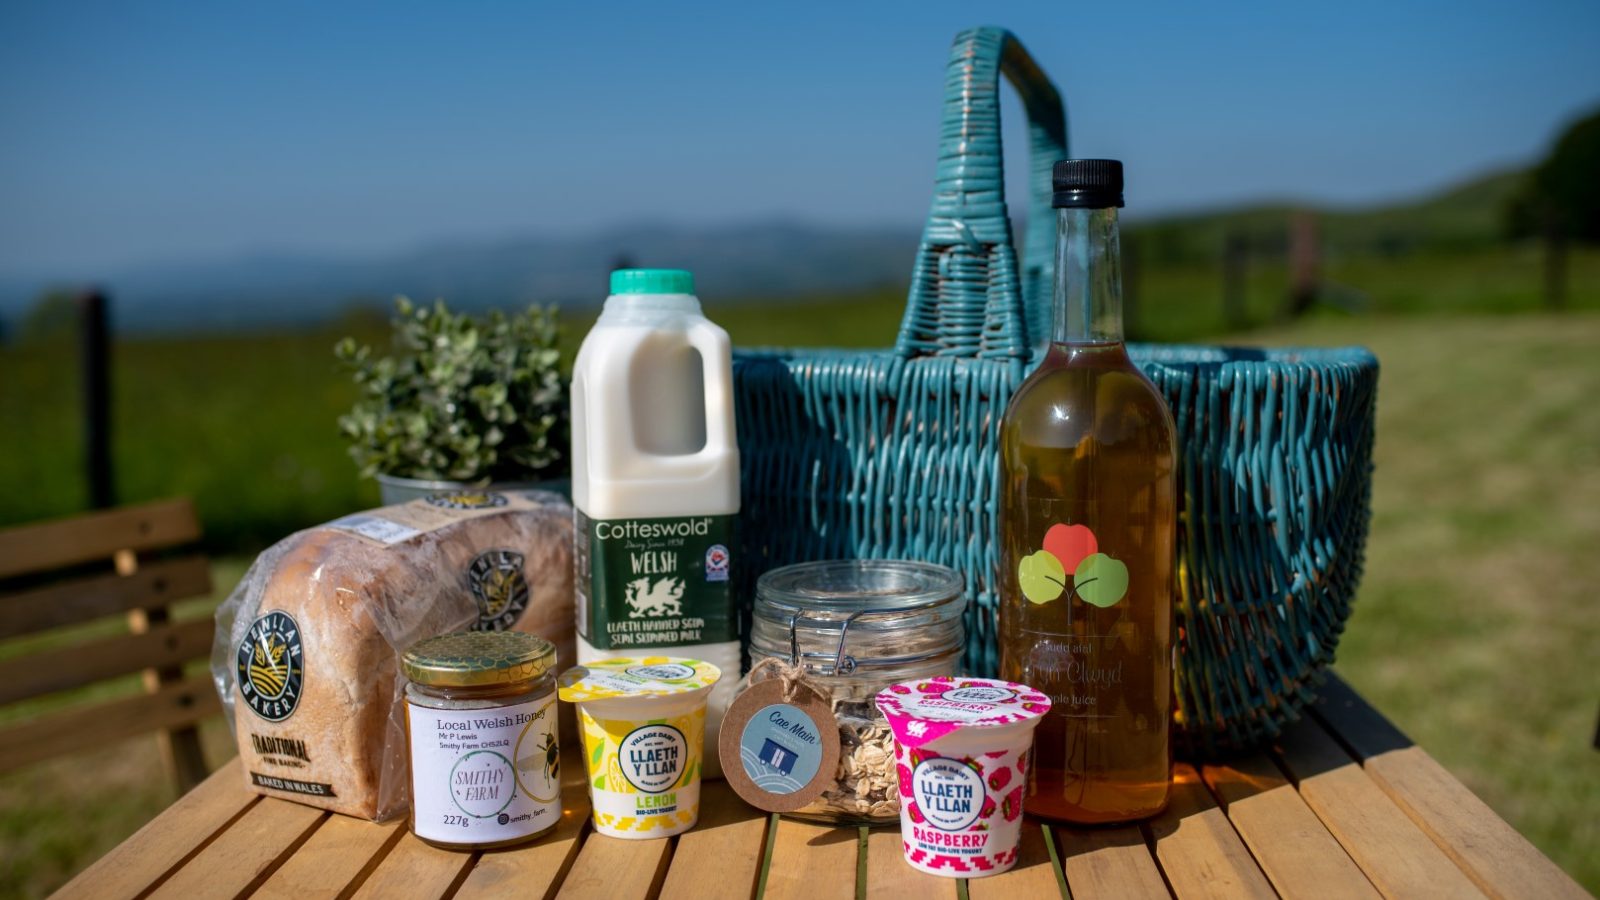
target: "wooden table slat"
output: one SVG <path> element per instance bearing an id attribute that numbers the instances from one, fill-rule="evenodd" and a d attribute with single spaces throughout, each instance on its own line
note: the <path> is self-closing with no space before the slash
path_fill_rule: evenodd
<path id="1" fill-rule="evenodd" d="M 406 818 L 378 824 L 340 815 L 333 815 L 320 825 L 307 841 L 269 877 L 252 896 L 256 898 L 279 898 L 283 900 L 304 900 L 309 897 L 342 892 L 363 881 L 381 862 L 407 829 Z"/>
<path id="2" fill-rule="evenodd" d="M 67 900 L 79 898 L 104 898 L 110 900 L 136 897 L 192 854 L 258 800 L 257 796 L 242 789 L 243 777 L 239 761 L 236 757 L 117 847 L 68 882 L 55 896 Z"/>
<path id="3" fill-rule="evenodd" d="M 444 896 L 462 877 L 465 870 L 474 860 L 475 854 L 436 848 L 422 841 L 407 829 L 392 849 L 354 892 L 353 897 L 380 900 L 401 897 L 436 898 Z"/>
<path id="4" fill-rule="evenodd" d="M 1017 900 L 1067 895 L 1063 891 L 1064 880 L 1051 854 L 1049 843 L 1052 839 L 1048 827 L 1033 819 L 1025 818 L 1022 824 L 1019 858 L 1015 868 L 1002 874 L 967 880 L 968 895 L 971 900 Z M 896 832 L 896 849 L 898 857 L 899 843 Z M 900 867 L 910 869 L 902 863 Z"/>
<path id="5" fill-rule="evenodd" d="M 1236 759 L 1230 766 L 1206 766 L 1201 773 L 1223 805 L 1228 818 L 1278 892 L 1286 898 L 1377 898 L 1381 895 L 1266 755 L 1258 753 Z"/>
<path id="6" fill-rule="evenodd" d="M 1079 828 L 1057 827 L 1053 829 L 1060 848 L 1062 865 L 1067 884 L 1074 900 L 1094 900 L 1098 898 L 1167 898 L 1171 896 L 1140 829 L 1136 825 L 1104 828 Z"/>
<path id="7" fill-rule="evenodd" d="M 566 878 L 559 887 L 557 897 L 594 898 L 641 898 L 654 896 L 663 882 L 672 856 L 674 838 L 658 838 L 642 840 L 617 838 L 595 833 L 591 830 Z"/>
<path id="8" fill-rule="evenodd" d="M 1339 678 L 1330 678 L 1314 711 L 1361 760 L 1365 773 L 1456 863 L 1490 896 L 1586 900 L 1590 895 L 1466 787 L 1377 712 Z"/>
<path id="9" fill-rule="evenodd" d="M 922 872 L 905 863 L 899 828 L 879 827 L 868 830 L 866 869 L 866 896 L 870 898 L 885 897 L 912 897 L 930 900 L 955 900 L 958 894 L 959 879 L 943 877 Z"/>
<path id="10" fill-rule="evenodd" d="M 1273 900 L 1277 895 L 1267 878 L 1192 766 L 1182 763 L 1176 767 L 1171 801 L 1166 811 L 1147 825 L 1155 848 L 1157 859 L 1173 892 L 1180 900 L 1238 898 L 1253 900 Z"/>
<path id="11" fill-rule="evenodd" d="M 322 810 L 274 798 L 263 798 L 157 888 L 150 896 L 154 900 L 192 900 L 196 897 L 241 896 L 257 887 L 274 868 L 289 857 L 330 814 Z"/>
<path id="12" fill-rule="evenodd" d="M 855 875 L 858 861 L 858 830 L 780 818 L 767 875 L 765 900 L 853 900 L 856 893 Z"/>
<path id="13" fill-rule="evenodd" d="M 566 877 L 574 862 L 589 828 L 589 803 L 585 796 L 581 802 L 563 810 L 562 819 L 551 833 L 526 846 L 482 852 L 455 896 L 456 900 L 486 897 L 548 897 Z"/>
<path id="14" fill-rule="evenodd" d="M 1278 756 L 1295 779 L 1302 798 L 1382 893 L 1391 898 L 1429 897 L 1471 898 L 1484 896 L 1462 870 L 1392 802 L 1317 722 L 1304 720 L 1287 730 L 1278 743 Z"/>
<path id="15" fill-rule="evenodd" d="M 745 803 L 726 782 L 718 780 L 703 784 L 700 817 L 696 827 L 678 837 L 671 865 L 661 892 L 662 900 L 733 900 L 752 897 L 759 876 L 769 816 Z"/>

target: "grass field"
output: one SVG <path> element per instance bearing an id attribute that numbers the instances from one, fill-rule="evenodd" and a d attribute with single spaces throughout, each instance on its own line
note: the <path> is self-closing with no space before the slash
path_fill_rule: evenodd
<path id="1" fill-rule="evenodd" d="M 1342 283 L 1382 283 L 1365 294 L 1370 315 L 1319 314 L 1296 324 L 1258 328 L 1242 340 L 1371 346 L 1382 360 L 1374 521 L 1360 601 L 1338 656 L 1342 672 L 1407 732 L 1590 889 L 1600 891 L 1600 756 L 1590 746 L 1600 708 L 1600 680 L 1593 674 L 1600 629 L 1589 595 L 1600 569 L 1600 329 L 1600 255 L 1580 257 L 1570 315 L 1505 315 L 1537 307 L 1536 263 L 1511 259 L 1428 278 L 1426 271 L 1375 280 L 1357 262 L 1330 264 L 1329 276 Z M 218 566 L 218 585 L 232 584 L 253 551 L 290 530 L 374 503 L 376 491 L 356 480 L 332 421 L 353 395 L 330 361 L 334 331 L 306 335 L 144 340 L 120 344 L 116 361 L 117 473 L 125 499 L 184 494 L 196 496 L 215 548 L 233 553 Z M 0 777 L 0 897 L 44 894 L 172 800 L 157 773 L 153 740 L 137 739 Z M 0 524 L 71 512 L 82 504 L 70 346 L 0 348 Z M 900 318 L 897 297 L 882 295 L 788 310 L 748 306 L 717 311 L 739 344 L 888 345 Z M 1220 328 L 1220 306 L 1208 275 L 1152 272 L 1141 283 L 1135 328 L 1148 338 L 1193 339 Z M 1251 280 L 1251 321 L 1270 322 L 1282 274 L 1265 267 Z M 229 742 L 214 726 L 206 738 L 218 762 Z M 1440 316 L 1439 300 L 1479 315 Z M 568 338 L 581 336 L 587 321 L 573 317 Z M 0 643 L 0 657 L 22 648 Z"/>

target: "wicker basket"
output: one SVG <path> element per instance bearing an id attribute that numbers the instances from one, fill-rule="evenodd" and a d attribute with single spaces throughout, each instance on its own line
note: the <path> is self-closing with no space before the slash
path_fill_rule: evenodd
<path id="1" fill-rule="evenodd" d="M 966 575 L 974 602 L 969 614 L 967 669 L 991 675 L 997 663 L 994 579 L 997 563 L 998 424 L 1047 332 L 1054 247 L 1049 227 L 1033 227 L 1019 270 L 1004 198 L 998 108 L 998 75 L 1003 71 L 1021 95 L 1031 123 L 1031 221 L 1050 223 L 1050 166 L 1067 155 L 1064 114 L 1055 89 L 1008 32 L 983 27 L 958 34 L 950 60 L 935 198 L 917 258 L 907 309 L 895 348 L 883 351 L 740 351 L 735 358 L 736 405 L 743 462 L 742 581 L 789 562 L 829 558 L 913 558 L 951 565 Z M 1177 421 L 1180 452 L 1178 690 L 1180 747 L 1192 753 L 1224 746 L 1247 746 L 1275 734 L 1309 701 L 1343 627 L 1359 580 L 1368 521 L 1377 364 L 1365 349 L 1242 350 L 1210 347 L 1136 346 L 1130 350 L 1167 397 Z"/>

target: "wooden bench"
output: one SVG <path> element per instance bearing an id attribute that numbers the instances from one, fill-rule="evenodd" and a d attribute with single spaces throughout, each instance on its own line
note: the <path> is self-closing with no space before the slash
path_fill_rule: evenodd
<path id="1" fill-rule="evenodd" d="M 54 709 L 0 727 L 0 772 L 156 729 L 167 771 L 182 794 L 208 775 L 195 723 L 221 709 L 209 675 L 185 676 L 184 663 L 209 656 L 213 629 L 212 619 L 174 621 L 171 606 L 178 600 L 208 596 L 212 589 L 208 559 L 203 554 L 171 552 L 200 538 L 200 527 L 191 502 L 180 498 L 0 530 L 0 642 L 47 633 L 115 616 L 125 619 L 125 633 L 62 641 L 38 640 L 45 648 L 0 659 L 0 705 L 8 705 L 141 672 L 145 690 L 139 695 Z"/>
<path id="2" fill-rule="evenodd" d="M 96 898 L 223 896 L 401 898 L 560 897 L 630 900 L 917 898 L 944 900 L 1161 897 L 1194 898 L 1486 897 L 1551 899 L 1588 897 L 1576 883 L 1335 677 L 1311 716 L 1294 726 L 1279 744 L 1219 765 L 1179 766 L 1175 800 L 1164 814 L 1148 822 L 1114 828 L 1080 829 L 1026 821 L 1019 867 L 1000 876 L 962 881 L 921 874 L 902 863 L 898 829 L 833 828 L 764 815 L 741 802 L 722 781 L 705 784 L 700 824 L 681 836 L 632 842 L 593 834 L 580 759 L 571 753 L 563 764 L 565 813 L 554 832 L 524 847 L 484 852 L 452 852 L 433 848 L 408 833 L 405 821 L 373 824 L 249 792 L 236 760 L 64 887 L 58 896 Z"/>

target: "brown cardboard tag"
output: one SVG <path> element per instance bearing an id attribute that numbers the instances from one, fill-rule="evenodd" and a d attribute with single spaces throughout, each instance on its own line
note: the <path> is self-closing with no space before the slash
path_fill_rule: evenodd
<path id="1" fill-rule="evenodd" d="M 834 782 L 840 754 L 839 731 L 828 696 L 799 671 L 787 665 L 767 659 L 752 672 L 753 683 L 735 698 L 721 722 L 718 751 L 725 779 L 740 797 L 755 807 L 772 812 L 792 812 L 812 802 Z"/>

